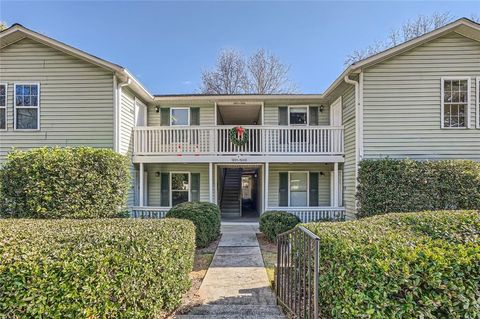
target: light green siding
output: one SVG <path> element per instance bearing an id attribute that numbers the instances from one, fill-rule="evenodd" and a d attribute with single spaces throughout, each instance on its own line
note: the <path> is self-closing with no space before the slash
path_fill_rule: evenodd
<path id="1" fill-rule="evenodd" d="M 135 125 L 135 97 L 133 93 L 130 89 L 126 88 L 122 88 L 122 92 L 121 96 L 120 105 L 121 109 L 120 114 L 121 114 L 120 121 L 120 136 L 119 153 L 126 155 L 131 155 L 133 150 L 133 128 Z"/>
<path id="2" fill-rule="evenodd" d="M 265 125 L 269 125 L 276 126 L 278 125 L 278 106 L 286 106 L 289 104 L 265 104 L 264 109 L 264 121 Z M 319 113 L 319 125 L 326 126 L 330 125 L 330 116 L 329 114 L 330 110 L 328 104 L 321 104 L 324 106 L 323 111 Z M 312 106 L 320 106 L 320 104 L 310 104 Z"/>
<path id="3" fill-rule="evenodd" d="M 147 181 L 148 203 L 149 206 L 160 206 L 160 177 L 156 177 L 156 172 L 164 173 L 165 172 L 181 172 L 200 173 L 200 201 L 209 201 L 209 164 L 188 164 L 166 163 L 162 164 L 146 164 Z"/>
<path id="4" fill-rule="evenodd" d="M 319 206 L 330 206 L 330 175 L 333 170 L 333 164 L 285 164 L 270 164 L 269 169 L 269 182 L 268 207 L 278 207 L 279 199 L 279 172 L 298 171 L 321 172 L 325 173 L 319 177 Z"/>
<path id="5" fill-rule="evenodd" d="M 364 119 L 364 158 L 372 158 L 389 157 L 393 158 L 434 159 L 446 159 L 451 158 L 480 160 L 480 129 L 475 129 L 476 105 L 475 94 L 476 90 L 475 77 L 480 76 L 480 43 L 455 33 L 451 33 L 365 70 L 364 81 L 363 115 Z M 448 76 L 471 76 L 470 114 L 471 122 L 471 129 L 441 129 L 441 77 Z"/>
<path id="6" fill-rule="evenodd" d="M 351 219 L 355 218 L 356 201 L 355 197 L 356 191 L 356 171 L 357 167 L 356 158 L 356 127 L 355 120 L 356 122 L 355 111 L 355 89 L 353 85 L 350 85 L 344 92 L 342 97 L 343 111 L 344 139 L 345 163 L 344 161 L 343 177 L 344 201 L 347 219 Z"/>
<path id="7" fill-rule="evenodd" d="M 11 148 L 26 149 L 45 146 L 87 146 L 113 148 L 113 73 L 29 39 L 25 38 L 0 50 L 0 82 L 8 84 L 7 117 L 7 131 L 0 131 L 0 161 L 2 161 Z M 22 82 L 40 82 L 40 131 L 13 131 L 13 97 L 14 83 Z"/>
<path id="8" fill-rule="evenodd" d="M 214 104 L 198 105 L 194 103 L 193 104 L 189 104 L 161 105 L 162 109 L 164 107 L 200 107 L 200 126 L 211 126 L 215 125 Z M 154 106 L 148 106 L 148 117 L 147 126 L 160 126 L 160 111 L 158 114 Z"/>

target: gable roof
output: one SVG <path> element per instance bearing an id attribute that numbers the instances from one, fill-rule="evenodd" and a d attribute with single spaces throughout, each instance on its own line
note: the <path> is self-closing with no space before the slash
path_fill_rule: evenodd
<path id="1" fill-rule="evenodd" d="M 120 80 L 129 83 L 128 86 L 143 99 L 147 102 L 153 102 L 153 97 L 137 79 L 125 68 L 117 64 L 105 60 L 68 45 L 64 43 L 41 34 L 25 27 L 17 23 L 0 32 L 0 49 L 17 42 L 25 38 L 29 38 L 33 40 L 63 52 L 67 54 L 88 62 L 110 71 L 114 73 Z"/>
<path id="2" fill-rule="evenodd" d="M 323 94 L 326 96 L 332 93 L 344 80 L 345 76 L 358 73 L 363 69 L 374 65 L 410 50 L 416 47 L 431 41 L 452 32 L 456 32 L 464 36 L 480 42 L 480 24 L 466 18 L 461 18 L 440 28 L 434 30 L 423 35 L 378 53 L 352 64 L 341 74 L 337 78 Z"/>
<path id="3" fill-rule="evenodd" d="M 362 69 L 375 65 L 449 33 L 456 32 L 464 36 L 480 42 L 480 24 L 465 18 L 461 18 L 449 24 L 418 37 L 361 60 L 347 67 L 327 89 L 323 94 L 290 94 L 268 95 L 251 95 L 247 94 L 243 95 L 197 95 L 193 94 L 181 95 L 151 95 L 138 80 L 125 68 L 117 64 L 107 61 L 61 42 L 48 37 L 27 28 L 19 24 L 15 24 L 5 30 L 0 32 L 0 49 L 27 37 L 81 59 L 111 71 L 115 73 L 120 80 L 128 82 L 130 79 L 129 87 L 147 102 L 173 100 L 178 100 L 183 98 L 195 100 L 220 99 L 230 100 L 233 99 L 243 99 L 248 100 L 253 98 L 270 100 L 277 99 L 328 99 L 329 95 L 334 92 L 336 88 L 344 82 L 346 76 L 360 73 Z"/>

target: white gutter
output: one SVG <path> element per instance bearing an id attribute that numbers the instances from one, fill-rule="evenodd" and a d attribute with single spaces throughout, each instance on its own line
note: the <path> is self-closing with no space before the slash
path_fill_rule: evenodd
<path id="1" fill-rule="evenodd" d="M 114 74 L 114 82 L 116 94 L 115 103 L 115 108 L 114 112 L 115 116 L 114 126 L 115 130 L 114 147 L 114 151 L 120 153 L 120 144 L 121 138 L 120 140 L 121 130 L 121 120 L 122 116 L 121 112 L 122 92 L 122 88 L 131 84 L 131 79 L 127 77 L 127 80 L 123 82 L 117 82 L 116 76 Z"/>
<path id="2" fill-rule="evenodd" d="M 362 101 L 363 91 L 363 72 L 359 74 L 359 81 L 357 81 L 350 79 L 348 74 L 344 76 L 344 81 L 355 86 L 355 189 L 357 189 L 358 183 L 358 166 L 362 156 L 363 158 L 363 105 Z M 355 200 L 355 212 L 357 209 L 357 200 Z"/>

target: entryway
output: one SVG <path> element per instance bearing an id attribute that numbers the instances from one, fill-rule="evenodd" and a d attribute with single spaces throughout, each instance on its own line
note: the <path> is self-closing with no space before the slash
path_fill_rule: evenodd
<path id="1" fill-rule="evenodd" d="M 260 214 L 262 205 L 261 194 L 261 178 L 260 180 L 261 169 L 260 165 L 238 166 L 240 165 L 221 165 L 219 168 L 219 178 L 217 182 L 219 190 L 219 204 L 223 219 L 249 219 L 256 220 Z"/>

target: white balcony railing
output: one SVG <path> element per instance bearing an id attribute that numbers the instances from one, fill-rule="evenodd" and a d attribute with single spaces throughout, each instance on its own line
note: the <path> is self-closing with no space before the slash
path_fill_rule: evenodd
<path id="1" fill-rule="evenodd" d="M 212 127 L 134 127 L 134 155 L 234 155 L 238 154 L 247 155 L 286 155 L 290 154 L 299 155 L 340 155 L 344 153 L 343 136 L 344 132 L 343 127 L 317 126 L 306 127 L 258 126 L 242 126 L 248 133 L 248 141 L 242 146 L 235 145 L 230 140 L 230 131 L 234 126 L 216 126 Z"/>

